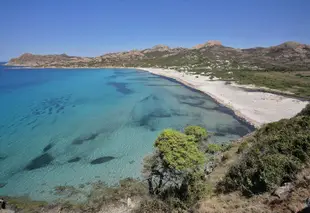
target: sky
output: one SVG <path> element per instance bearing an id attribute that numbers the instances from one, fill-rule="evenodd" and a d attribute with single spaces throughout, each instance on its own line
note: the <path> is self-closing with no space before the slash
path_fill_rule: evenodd
<path id="1" fill-rule="evenodd" d="M 69 55 L 86 56 L 97 56 L 109 52 L 148 48 L 158 44 L 163 44 L 173 47 L 181 46 L 188 47 L 211 40 L 219 40 L 226 46 L 241 48 L 276 45 L 286 41 L 295 41 L 310 44 L 310 0 L 0 0 L 0 61 L 8 61 L 11 57 L 16 57 L 26 52 L 37 54 L 58 54 L 65 53 Z"/>

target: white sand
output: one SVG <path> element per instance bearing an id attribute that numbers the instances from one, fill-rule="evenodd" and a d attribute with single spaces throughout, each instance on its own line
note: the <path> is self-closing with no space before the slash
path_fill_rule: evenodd
<path id="1" fill-rule="evenodd" d="M 172 78 L 180 82 L 205 93 L 220 103 L 234 110 L 237 115 L 244 118 L 249 122 L 258 127 L 265 123 L 273 122 L 285 118 L 289 118 L 294 116 L 304 108 L 308 102 L 269 93 L 265 92 L 250 92 L 246 91 L 239 85 L 227 84 L 223 81 L 212 81 L 206 76 L 200 76 L 196 78 L 197 75 L 192 75 L 179 72 L 173 70 L 153 68 L 140 68 L 154 74 Z"/>

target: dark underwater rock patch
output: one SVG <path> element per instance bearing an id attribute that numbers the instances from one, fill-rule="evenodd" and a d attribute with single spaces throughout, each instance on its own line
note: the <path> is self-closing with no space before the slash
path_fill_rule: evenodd
<path id="1" fill-rule="evenodd" d="M 115 74 L 107 77 L 105 78 L 107 79 L 115 79 L 121 76 Z"/>
<path id="2" fill-rule="evenodd" d="M 160 99 L 155 95 L 152 94 L 148 96 L 139 101 L 140 103 L 152 100 L 157 101 Z"/>
<path id="3" fill-rule="evenodd" d="M 227 135 L 225 134 L 237 135 L 241 137 L 242 137 L 247 134 L 251 132 L 252 131 L 244 126 L 238 125 L 234 125 L 236 126 L 228 126 L 216 127 L 216 130 L 217 134 L 223 134 Z"/>
<path id="4" fill-rule="evenodd" d="M 0 160 L 5 160 L 8 156 L 0 153 Z"/>
<path id="5" fill-rule="evenodd" d="M 116 158 L 112 156 L 103 156 L 105 157 L 100 157 L 95 159 L 90 162 L 90 164 L 94 165 L 99 164 L 105 163 L 110 161 Z"/>
<path id="6" fill-rule="evenodd" d="M 0 188 L 2 188 L 6 186 L 7 184 L 8 183 L 0 182 Z"/>
<path id="7" fill-rule="evenodd" d="M 87 141 L 89 141 L 93 140 L 99 136 L 99 133 L 91 133 L 89 134 L 80 136 L 72 141 L 72 144 L 75 145 L 80 145 Z"/>
<path id="8" fill-rule="evenodd" d="M 52 115 L 54 112 L 57 113 L 63 112 L 68 103 L 71 98 L 71 94 L 67 95 L 55 98 L 49 98 L 42 101 L 42 102 L 35 106 L 31 108 L 31 114 L 35 116 L 38 116 L 46 114 L 48 115 Z"/>
<path id="9" fill-rule="evenodd" d="M 37 118 L 35 119 L 34 120 L 27 123 L 26 125 L 28 126 L 34 124 L 37 120 Z"/>
<path id="10" fill-rule="evenodd" d="M 132 94 L 134 91 L 128 88 L 127 85 L 129 84 L 125 83 L 113 82 L 109 82 L 106 84 L 114 87 L 115 87 L 117 91 L 125 95 Z"/>
<path id="11" fill-rule="evenodd" d="M 37 169 L 48 166 L 54 159 L 54 157 L 47 153 L 46 153 L 44 154 L 43 154 L 35 158 L 28 163 L 24 169 L 24 170 L 28 170 L 29 171 Z"/>
<path id="12" fill-rule="evenodd" d="M 47 152 L 49 150 L 53 147 L 53 144 L 51 143 L 49 144 L 43 148 L 43 152 Z"/>
<path id="13" fill-rule="evenodd" d="M 225 136 L 227 134 L 219 132 L 216 132 L 212 134 L 215 136 Z"/>
<path id="14" fill-rule="evenodd" d="M 207 110 L 217 110 L 217 106 L 213 107 L 211 107 L 205 106 L 205 101 L 208 100 L 204 97 L 199 96 L 181 95 L 174 95 L 176 96 L 179 103 L 188 105 L 190 106 L 199 108 Z"/>
<path id="15" fill-rule="evenodd" d="M 66 162 L 71 163 L 72 163 L 80 161 L 82 159 L 80 157 L 77 157 L 70 159 Z"/>

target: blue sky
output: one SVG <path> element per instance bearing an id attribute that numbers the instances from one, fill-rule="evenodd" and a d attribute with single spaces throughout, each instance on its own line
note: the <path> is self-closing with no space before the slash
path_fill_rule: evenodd
<path id="1" fill-rule="evenodd" d="M 285 41 L 291 40 L 310 44 L 310 0 L 165 0 L 0 0 L 0 61 L 5 61 L 26 52 L 30 52 L 38 54 L 47 54 L 66 53 L 70 55 L 97 56 L 107 52 L 146 48 L 158 44 L 166 44 L 170 46 L 184 46 L 188 47 L 211 40 L 221 40 L 224 45 L 242 48 L 246 47 L 275 45 Z"/>

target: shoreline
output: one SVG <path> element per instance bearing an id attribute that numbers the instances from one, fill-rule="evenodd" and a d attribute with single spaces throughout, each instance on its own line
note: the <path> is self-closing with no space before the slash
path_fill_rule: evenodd
<path id="1" fill-rule="evenodd" d="M 102 69 L 106 68 L 125 69 L 134 69 L 148 72 L 152 74 L 174 80 L 190 88 L 203 93 L 209 96 L 217 103 L 231 110 L 239 121 L 247 122 L 248 123 L 256 128 L 261 127 L 263 124 L 277 121 L 286 118 L 291 118 L 303 109 L 309 102 L 307 99 L 300 98 L 293 95 L 287 94 L 284 92 L 261 89 L 263 88 L 247 85 L 241 85 L 233 83 L 227 85 L 227 81 L 218 80 L 211 80 L 208 76 L 204 76 L 195 74 L 193 75 L 182 72 L 179 72 L 171 69 L 155 68 L 131 67 L 55 67 L 51 66 L 47 67 L 31 67 L 15 65 L 21 69 L 33 68 L 38 69 Z M 15 66 L 9 65 L 5 64 L 5 66 Z"/>
<path id="2" fill-rule="evenodd" d="M 221 105 L 230 109 L 234 112 L 236 116 L 244 120 L 257 128 L 266 123 L 274 122 L 286 118 L 291 118 L 303 109 L 307 105 L 308 101 L 298 99 L 279 94 L 275 94 L 263 91 L 256 91 L 246 90 L 242 87 L 240 85 L 228 84 L 224 81 L 215 80 L 210 80 L 208 76 L 195 75 L 191 75 L 173 70 L 156 68 L 135 68 L 137 69 L 149 72 L 155 75 L 161 76 L 175 80 L 187 86 L 203 93 L 209 96 Z"/>
<path id="3" fill-rule="evenodd" d="M 255 129 L 259 126 L 257 126 L 253 123 L 251 123 L 251 122 L 240 115 L 236 114 L 236 112 L 231 108 L 223 104 L 216 99 L 212 97 L 206 93 L 202 91 L 197 89 L 193 86 L 191 86 L 187 84 L 177 80 L 173 78 L 155 74 L 151 73 L 153 75 L 155 75 L 168 80 L 171 81 L 175 82 L 182 85 L 190 90 L 195 91 L 193 92 L 204 94 L 202 95 L 207 96 L 220 107 L 216 110 L 218 110 L 223 113 L 227 114 L 231 116 L 235 119 L 237 120 L 244 125 L 248 127 L 251 132 L 255 131 Z"/>

